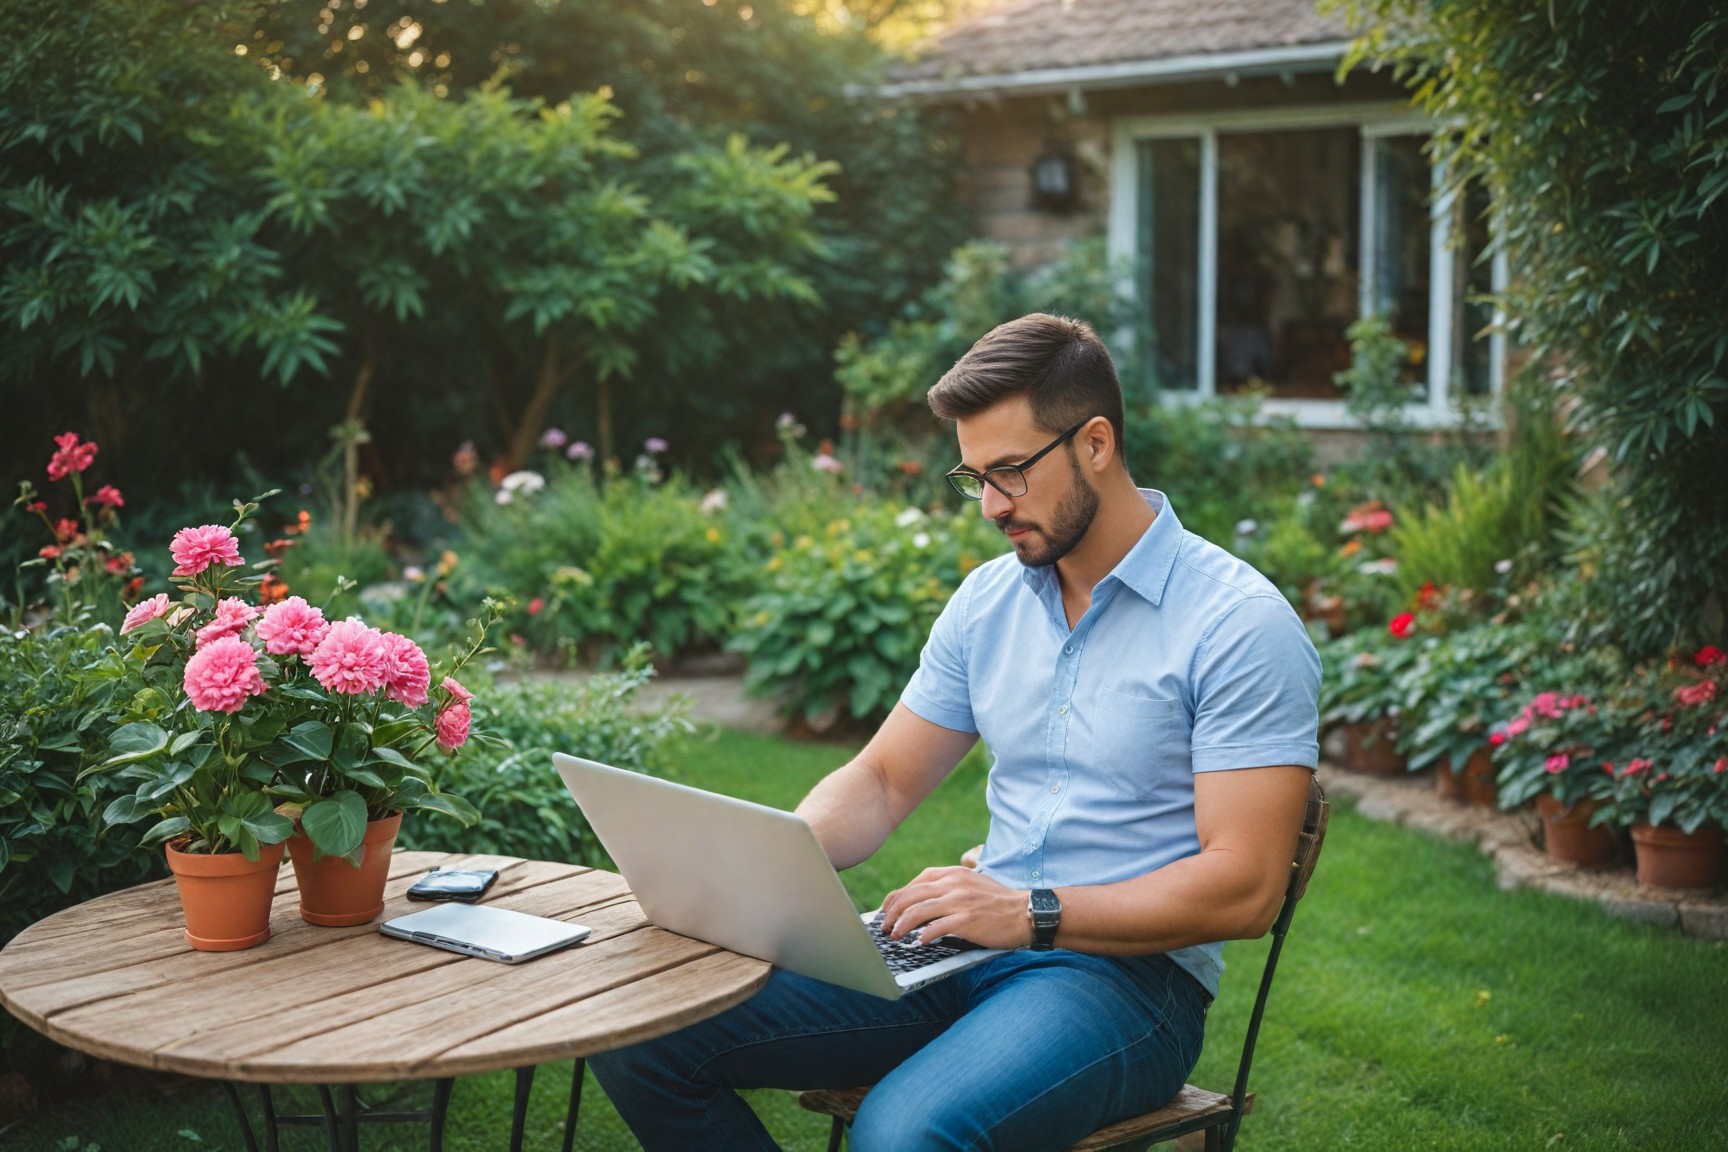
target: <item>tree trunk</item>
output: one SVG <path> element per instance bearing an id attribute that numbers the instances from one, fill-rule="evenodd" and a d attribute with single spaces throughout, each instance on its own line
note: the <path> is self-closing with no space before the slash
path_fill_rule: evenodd
<path id="1" fill-rule="evenodd" d="M 560 360 L 561 354 L 560 343 L 556 332 L 548 332 L 545 338 L 541 365 L 537 373 L 533 390 L 510 439 L 507 460 L 511 470 L 520 469 L 527 463 L 543 429 L 554 398 L 566 374 Z"/>
<path id="2" fill-rule="evenodd" d="M 369 317 L 362 333 L 359 367 L 355 375 L 344 420 L 335 433 L 341 440 L 343 455 L 342 540 L 351 545 L 357 537 L 359 493 L 359 449 L 369 438 L 365 425 L 370 383 L 375 371 L 376 350 L 375 321 Z"/>

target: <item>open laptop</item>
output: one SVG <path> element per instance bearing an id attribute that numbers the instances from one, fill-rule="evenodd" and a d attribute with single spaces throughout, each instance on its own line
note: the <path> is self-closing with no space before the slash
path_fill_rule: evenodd
<path id="1" fill-rule="evenodd" d="M 965 943 L 949 948 L 947 940 L 922 946 L 889 941 L 866 924 L 872 914 L 860 916 L 809 826 L 795 814 L 563 754 L 553 756 L 557 770 L 653 925 L 768 961 L 784 969 L 890 999 L 1000 953 Z"/>

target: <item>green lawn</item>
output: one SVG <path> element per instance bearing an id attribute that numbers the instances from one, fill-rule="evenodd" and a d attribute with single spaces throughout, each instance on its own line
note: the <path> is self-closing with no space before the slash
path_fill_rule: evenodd
<path id="1" fill-rule="evenodd" d="M 1488 863 L 1476 850 L 1363 819 L 1340 803 L 1314 880 L 1292 930 L 1255 1061 L 1257 1106 L 1242 1128 L 1242 1149 L 1701 1149 L 1721 1146 L 1728 1115 L 1728 946 L 1608 917 L 1590 905 L 1539 893 L 1499 891 Z M 23 1152 L 100 1147 L 108 1152 L 241 1148 L 226 1102 L 218 1092 L 179 1086 L 172 1095 L 132 1090 L 49 1110 L 0 1133 L 0 1147 Z M 787 808 L 849 749 L 727 732 L 690 744 L 680 775 L 689 782 Z M 857 897 L 871 901 L 930 862 L 948 862 L 982 838 L 984 770 L 975 756 L 869 862 L 845 877 Z M 1210 1018 L 1210 1045 L 1193 1080 L 1211 1088 L 1229 1087 L 1266 944 L 1238 941 L 1225 950 L 1231 972 Z M 450 1152 L 490 1152 L 506 1144 L 512 1078 L 503 1074 L 458 1082 L 446 1144 Z M 543 1067 L 534 1093 L 529 1149 L 557 1148 L 570 1065 Z M 824 1148 L 826 1124 L 797 1110 L 784 1093 L 763 1092 L 754 1099 L 788 1149 Z M 592 1152 L 628 1152 L 635 1147 L 590 1079 L 576 1147 Z M 363 1133 L 368 1151 L 424 1149 L 424 1128 L 380 1127 Z M 287 1132 L 283 1152 L 324 1148 L 314 1130 Z"/>

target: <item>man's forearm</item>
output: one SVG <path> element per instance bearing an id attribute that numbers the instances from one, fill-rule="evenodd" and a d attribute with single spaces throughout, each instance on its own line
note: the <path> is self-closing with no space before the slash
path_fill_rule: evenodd
<path id="1" fill-rule="evenodd" d="M 884 787 L 876 772 L 861 760 L 854 760 L 831 773 L 816 785 L 795 811 L 807 822 L 835 868 L 843 870 L 862 862 L 878 849 L 898 822 L 889 809 Z"/>

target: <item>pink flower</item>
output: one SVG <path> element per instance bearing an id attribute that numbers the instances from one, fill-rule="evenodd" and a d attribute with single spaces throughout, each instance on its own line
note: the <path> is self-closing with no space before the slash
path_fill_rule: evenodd
<path id="1" fill-rule="evenodd" d="M 1712 645 L 1706 645 L 1695 652 L 1693 658 L 1696 665 L 1700 667 L 1708 667 L 1728 663 L 1728 653 Z"/>
<path id="2" fill-rule="evenodd" d="M 58 481 L 73 473 L 83 473 L 91 464 L 99 449 L 95 443 L 80 443 L 76 432 L 68 432 L 54 438 L 57 447 L 47 466 L 47 474 L 50 480 Z"/>
<path id="3" fill-rule="evenodd" d="M 220 638 L 237 635 L 253 620 L 259 615 L 259 610 L 233 597 L 227 597 L 218 603 L 213 620 L 195 633 L 195 646 L 200 649 Z"/>
<path id="4" fill-rule="evenodd" d="M 256 666 L 256 654 L 247 642 L 236 636 L 227 636 L 216 640 L 199 650 L 188 660 L 184 675 L 184 689 L 194 707 L 202 711 L 232 713 L 239 711 L 247 697 L 264 693 L 266 686 Z"/>
<path id="5" fill-rule="evenodd" d="M 1396 637 L 1402 639 L 1408 636 L 1415 622 L 1415 615 L 1409 612 L 1397 614 L 1389 623 L 1389 631 Z"/>
<path id="6" fill-rule="evenodd" d="M 176 533 L 170 544 L 170 553 L 177 566 L 170 574 L 176 577 L 187 577 L 199 574 L 216 563 L 235 567 L 244 563 L 239 553 L 236 539 L 227 527 L 218 525 L 205 525 L 194 528 L 184 528 Z"/>
<path id="7" fill-rule="evenodd" d="M 838 475 L 844 470 L 844 466 L 835 456 L 825 452 L 813 457 L 810 462 L 814 469 L 833 475 Z"/>
<path id="8" fill-rule="evenodd" d="M 527 604 L 527 611 L 530 616 L 538 615 L 544 608 L 545 604 L 543 598 L 539 597 L 535 597 Z"/>
<path id="9" fill-rule="evenodd" d="M 1652 761 L 1642 758 L 1634 758 L 1627 763 L 1623 774 L 1627 776 L 1636 775 L 1649 769 L 1653 765 Z"/>
<path id="10" fill-rule="evenodd" d="M 644 442 L 644 451 L 651 455 L 664 453 L 668 450 L 669 444 L 664 438 L 656 437 L 649 437 Z"/>
<path id="11" fill-rule="evenodd" d="M 453 678 L 445 676 L 440 687 L 450 694 L 455 702 L 466 703 L 473 699 L 473 694 Z"/>
<path id="12" fill-rule="evenodd" d="M 410 707 L 425 705 L 429 700 L 430 670 L 426 656 L 417 644 L 407 637 L 393 633 L 384 633 L 382 639 L 385 650 L 385 685 L 389 698 Z"/>
<path id="13" fill-rule="evenodd" d="M 565 451 L 567 459 L 575 461 L 592 459 L 595 454 L 594 448 L 585 441 L 577 440 L 569 444 Z"/>
<path id="14" fill-rule="evenodd" d="M 471 722 L 471 709 L 465 700 L 455 700 L 438 713 L 435 722 L 436 741 L 447 751 L 454 751 L 467 741 Z"/>
<path id="15" fill-rule="evenodd" d="M 1488 738 L 1490 745 L 1497 747 L 1505 743 L 1508 737 L 1505 731 L 1496 731 L 1491 733 Z"/>
<path id="16" fill-rule="evenodd" d="M 1527 716 L 1522 715 L 1507 723 L 1506 734 L 1509 738 L 1521 735 L 1528 730 L 1530 722 Z"/>
<path id="17" fill-rule="evenodd" d="M 151 598 L 140 602 L 129 610 L 119 631 L 123 635 L 151 620 L 164 616 L 170 609 L 170 599 L 166 593 L 160 593 Z"/>
<path id="18" fill-rule="evenodd" d="M 273 655 L 312 655 L 329 631 L 330 626 L 319 609 L 298 596 L 291 596 L 266 609 L 256 628 L 257 635 L 265 644 L 266 651 Z"/>
<path id="19" fill-rule="evenodd" d="M 1714 773 L 1721 774 L 1728 771 L 1728 757 L 1720 757 L 1714 764 L 1712 769 Z"/>
<path id="20" fill-rule="evenodd" d="M 1695 707 L 1705 704 L 1714 698 L 1716 689 L 1714 681 L 1706 679 L 1691 685 L 1676 689 L 1673 694 L 1679 704 L 1686 707 Z"/>
<path id="21" fill-rule="evenodd" d="M 111 485 L 103 485 L 95 493 L 88 497 L 86 503 L 94 505 L 104 505 L 117 508 L 124 507 L 124 501 L 120 491 Z"/>
<path id="22" fill-rule="evenodd" d="M 568 442 L 568 436 L 564 431 L 556 427 L 549 427 L 540 436 L 539 443 L 542 448 L 557 449 L 564 447 Z"/>
<path id="23" fill-rule="evenodd" d="M 1557 774 L 1565 771 L 1569 764 L 1569 755 L 1565 753 L 1558 753 L 1547 758 L 1544 769 L 1551 774 Z"/>
<path id="24" fill-rule="evenodd" d="M 384 685 L 388 662 L 382 634 L 355 617 L 331 625 L 324 638 L 310 656 L 309 662 L 313 675 L 329 692 L 359 695 L 375 691 Z"/>

